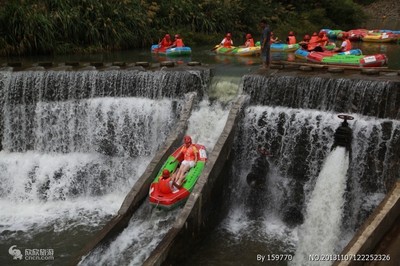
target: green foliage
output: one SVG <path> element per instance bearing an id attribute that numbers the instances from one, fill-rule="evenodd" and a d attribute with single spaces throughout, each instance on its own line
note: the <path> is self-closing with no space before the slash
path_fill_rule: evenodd
<path id="1" fill-rule="evenodd" d="M 360 22 L 363 18 L 362 14 L 358 5 L 349 0 L 339 0 L 333 1 L 325 0 L 315 1 L 301 0 L 293 1 L 251 0 L 173 0 L 167 1 L 153 0 L 17 0 L 9 0 L 0 5 L 0 55 L 10 55 L 94 52 L 98 51 L 126 49 L 147 46 L 158 41 L 166 33 L 174 34 L 178 33 L 182 35 L 186 44 L 199 44 L 219 42 L 226 32 L 232 32 L 236 44 L 240 42 L 246 33 L 252 33 L 254 37 L 258 37 L 260 29 L 258 25 L 261 18 L 266 18 L 273 29 L 286 37 L 287 31 L 292 30 L 300 33 L 310 30 L 315 31 L 322 27 L 339 27 L 348 28 Z"/>
<path id="2" fill-rule="evenodd" d="M 326 9 L 328 18 L 332 21 L 334 25 L 343 28 L 343 30 L 347 30 L 351 29 L 354 25 L 358 25 L 362 22 L 365 17 L 360 6 L 356 4 L 351 0 L 337 0 L 333 2 L 329 0 L 325 0 L 326 4 Z"/>

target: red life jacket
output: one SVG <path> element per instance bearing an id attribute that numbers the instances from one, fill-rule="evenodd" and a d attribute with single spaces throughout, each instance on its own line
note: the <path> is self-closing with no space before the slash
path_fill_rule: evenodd
<path id="1" fill-rule="evenodd" d="M 229 48 L 232 46 L 232 41 L 230 38 L 229 40 L 226 38 L 224 38 L 223 42 L 223 46 Z"/>
<path id="2" fill-rule="evenodd" d="M 164 48 L 165 47 L 171 46 L 172 42 L 170 39 L 169 41 L 164 37 L 160 43 L 160 48 Z"/>
<path id="3" fill-rule="evenodd" d="M 195 154 L 198 152 L 196 147 L 193 145 L 192 145 L 188 147 L 188 148 L 184 146 L 181 151 L 184 155 L 184 160 L 189 161 L 195 161 L 196 157 Z"/>
<path id="4" fill-rule="evenodd" d="M 160 178 L 162 179 L 160 179 L 158 184 L 160 192 L 165 193 L 163 194 L 168 194 L 172 192 L 171 185 L 170 187 L 170 182 L 171 178 L 170 177 L 166 179 Z"/>
<path id="5" fill-rule="evenodd" d="M 312 36 L 311 37 L 309 43 L 314 43 L 318 42 L 319 37 L 314 35 Z"/>
<path id="6" fill-rule="evenodd" d="M 254 46 L 254 41 L 252 37 L 251 39 L 249 39 L 245 42 L 245 46 L 248 47 L 254 47 L 255 45 Z"/>
<path id="7" fill-rule="evenodd" d="M 288 36 L 288 44 L 296 44 L 296 37 L 294 36 Z"/>
<path id="8" fill-rule="evenodd" d="M 183 47 L 184 45 L 183 41 L 181 40 L 183 39 L 176 39 L 174 43 L 174 46 L 177 47 Z"/>
<path id="9" fill-rule="evenodd" d="M 349 39 L 344 40 L 346 41 L 346 45 L 343 50 L 344 51 L 348 51 L 352 49 L 352 47 L 351 43 Z"/>

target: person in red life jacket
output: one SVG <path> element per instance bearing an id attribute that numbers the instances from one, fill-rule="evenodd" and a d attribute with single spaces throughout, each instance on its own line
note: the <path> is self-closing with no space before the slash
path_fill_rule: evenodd
<path id="1" fill-rule="evenodd" d="M 301 47 L 305 50 L 308 50 L 308 46 L 310 39 L 310 37 L 307 33 L 305 36 L 304 34 L 303 40 L 300 42 L 299 43 Z"/>
<path id="2" fill-rule="evenodd" d="M 308 51 L 313 51 L 322 52 L 324 50 L 321 46 L 321 39 L 316 32 L 314 32 L 310 39 L 310 40 L 308 44 Z"/>
<path id="3" fill-rule="evenodd" d="M 171 183 L 171 179 L 170 172 L 168 169 L 164 169 L 161 176 L 160 175 L 159 182 L 159 189 L 161 193 L 167 194 L 172 192 Z"/>
<path id="4" fill-rule="evenodd" d="M 181 35 L 177 34 L 175 35 L 175 39 L 174 43 L 168 48 L 180 47 L 184 47 L 184 45 L 183 41 L 180 36 Z"/>
<path id="5" fill-rule="evenodd" d="M 246 41 L 244 45 L 244 47 L 253 47 L 255 46 L 254 41 L 254 40 L 251 34 L 246 34 Z"/>
<path id="6" fill-rule="evenodd" d="M 233 42 L 231 38 L 231 36 L 232 38 L 231 33 L 227 33 L 225 37 L 221 42 L 220 45 L 224 47 L 229 48 L 233 46 Z"/>
<path id="7" fill-rule="evenodd" d="M 275 37 L 274 33 L 272 32 L 271 31 L 270 38 L 270 43 L 277 43 L 278 41 L 278 37 Z"/>
<path id="8" fill-rule="evenodd" d="M 337 48 L 333 51 L 338 52 L 344 52 L 348 51 L 352 49 L 352 45 L 349 39 L 349 34 L 346 32 L 342 34 L 343 41 L 340 47 L 341 48 Z"/>
<path id="9" fill-rule="evenodd" d="M 327 32 L 321 31 L 318 36 L 319 38 L 319 40 L 318 40 L 321 46 L 321 47 L 325 47 L 328 43 L 329 40 L 326 33 Z"/>
<path id="10" fill-rule="evenodd" d="M 309 43 L 313 43 L 317 42 L 318 38 L 318 34 L 315 32 L 314 32 L 311 37 Z"/>
<path id="11" fill-rule="evenodd" d="M 290 31 L 288 36 L 286 40 L 287 42 L 287 44 L 295 44 L 297 43 L 296 38 L 294 35 L 293 31 Z"/>
<path id="12" fill-rule="evenodd" d="M 159 50 L 163 50 L 165 51 L 168 47 L 172 45 L 172 41 L 169 34 L 166 34 L 159 44 Z"/>
<path id="13" fill-rule="evenodd" d="M 178 188 L 182 185 L 185 174 L 188 170 L 196 165 L 198 159 L 197 155 L 198 151 L 195 145 L 192 144 L 192 140 L 190 136 L 185 136 L 183 140 L 184 140 L 184 145 L 181 150 L 178 154 L 176 158 L 180 158 L 179 157 L 182 153 L 184 157 L 184 159 L 181 163 L 181 165 L 173 180 Z"/>

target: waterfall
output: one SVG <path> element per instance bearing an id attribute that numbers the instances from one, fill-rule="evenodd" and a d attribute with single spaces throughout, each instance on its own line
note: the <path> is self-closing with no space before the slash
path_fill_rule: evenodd
<path id="1" fill-rule="evenodd" d="M 103 154 L 115 156 L 129 156 L 133 157 L 149 154 L 149 146 L 158 138 L 156 132 L 163 132 L 163 139 L 168 135 L 171 124 L 177 114 L 177 103 L 166 99 L 156 101 L 142 98 L 94 98 L 88 99 L 59 102 L 39 102 L 33 106 L 27 115 L 28 106 L 22 105 L 5 107 L 3 130 L 3 150 L 23 152 L 29 150 L 34 150 L 42 152 L 59 152 L 63 153 L 74 152 L 99 152 Z M 142 143 L 135 142 L 134 139 L 141 139 Z M 155 116 L 149 116 L 152 112 Z M 170 121 L 164 125 L 164 121 Z M 145 138 L 146 134 L 151 137 Z"/>
<path id="2" fill-rule="evenodd" d="M 0 132 L 2 148 L 0 152 L 0 240 L 0 248 L 4 249 L 14 244 L 22 243 L 27 248 L 57 247 L 55 257 L 66 258 L 76 253 L 87 240 L 116 213 L 126 194 L 143 172 L 152 158 L 171 132 L 183 106 L 182 95 L 188 91 L 197 91 L 201 96 L 209 79 L 207 71 L 163 71 L 148 72 L 128 70 L 96 71 L 28 71 L 22 72 L 0 71 L 0 100 L 2 108 L 0 114 Z"/>
<path id="3" fill-rule="evenodd" d="M 22 209 L 29 205 L 49 203 L 52 207 L 54 202 L 78 201 L 93 197 L 93 201 L 100 200 L 99 196 L 114 195 L 113 212 L 122 201 L 124 195 L 146 167 L 146 163 L 167 137 L 175 119 L 176 114 L 173 109 L 173 100 L 156 100 L 133 98 L 96 98 L 87 100 L 45 103 L 39 102 L 36 106 L 33 119 L 23 119 L 15 120 L 15 113 L 6 112 L 3 142 L 4 149 L 0 154 L 0 191 L 1 205 L 6 206 L 13 201 Z M 15 212 L 2 212 L 1 219 L 24 219 L 24 217 L 14 217 Z M 33 129 L 30 134 L 23 133 L 24 123 L 31 123 Z M 29 219 L 21 222 L 30 223 Z M 26 149 L 29 145 L 32 149 Z M 46 219 L 44 213 L 42 219 Z M 9 223 L 3 220 L 5 225 Z M 86 207 L 91 208 L 89 203 Z"/>
<path id="4" fill-rule="evenodd" d="M 336 254 L 341 251 L 335 249 L 341 234 L 341 229 L 343 210 L 345 200 L 344 195 L 346 187 L 346 180 L 349 163 L 349 157 L 348 153 L 344 147 L 337 147 L 328 155 L 322 167 L 322 169 L 318 177 L 313 191 L 311 195 L 310 201 L 307 205 L 304 225 L 300 227 L 298 247 L 293 261 L 293 265 L 310 265 L 310 260 L 309 255 L 314 254 Z M 326 261 L 324 262 L 319 262 L 319 265 L 329 265 L 333 262 Z"/>
<path id="5" fill-rule="evenodd" d="M 146 200 L 135 213 L 126 229 L 113 240 L 109 245 L 105 245 L 97 248 L 81 261 L 80 265 L 139 265 L 143 263 L 157 246 L 171 227 L 181 209 L 166 211 L 151 210 Z M 211 153 L 224 127 L 228 117 L 229 109 L 217 102 L 210 103 L 208 100 L 204 99 L 194 108 L 188 121 L 188 128 L 186 133 L 192 137 L 193 142 L 205 145 L 208 155 Z M 226 88 L 226 82 L 218 83 L 216 90 L 222 90 Z M 229 88 L 233 85 L 230 83 Z"/>
<path id="6" fill-rule="evenodd" d="M 382 118 L 400 119 L 400 82 L 388 81 L 347 79 L 343 78 L 335 79 L 320 77 L 278 76 L 269 77 L 257 75 L 247 75 L 243 77 L 244 91 L 250 95 L 252 100 L 252 104 L 257 104 L 273 106 L 284 106 L 292 108 L 296 108 L 315 109 L 325 111 L 355 113 Z"/>
<path id="7" fill-rule="evenodd" d="M 3 108 L 0 117 L 0 136 L 3 142 L 7 145 L 6 149 L 20 152 L 35 149 L 38 144 L 33 141 L 35 123 L 43 123 L 43 121 L 34 121 L 35 116 L 39 119 L 40 115 L 44 115 L 43 120 L 47 119 L 55 123 L 59 116 L 70 116 L 69 125 L 62 129 L 66 132 L 46 132 L 67 135 L 71 138 L 81 138 L 79 131 L 81 125 L 79 118 L 75 118 L 76 114 L 85 113 L 86 105 L 95 104 L 91 99 L 109 97 L 145 97 L 151 99 L 161 99 L 165 97 L 180 98 L 188 91 L 196 91 L 201 98 L 210 80 L 210 71 L 206 69 L 202 70 L 174 71 L 163 70 L 155 72 L 134 70 L 84 71 L 27 71 L 17 72 L 7 71 L 3 69 L 0 73 L 0 102 Z M 127 121 L 129 128 L 137 122 Z M 71 137 L 70 130 L 79 132 Z M 107 130 L 111 131 L 113 125 L 109 125 Z M 13 133 L 3 133 L 8 129 Z M 54 147 L 54 142 L 47 146 Z M 89 143 L 83 140 L 79 142 Z M 78 145 L 75 140 L 71 140 Z"/>
<path id="8" fill-rule="evenodd" d="M 280 252 L 294 253 L 298 242 L 298 228 L 309 215 L 322 219 L 326 214 L 320 211 L 312 214 L 306 210 L 315 190 L 317 193 L 318 180 L 321 179 L 324 160 L 329 155 L 333 142 L 333 134 L 342 121 L 333 113 L 302 109 L 291 109 L 283 107 L 249 106 L 245 110 L 236 135 L 234 150 L 235 154 L 229 188 L 227 192 L 228 214 L 220 228 L 224 232 L 234 239 L 254 239 L 255 234 L 260 241 L 271 243 L 274 247 L 278 244 Z M 341 215 L 335 226 L 339 231 L 339 242 L 331 241 L 337 251 L 345 246 L 357 229 L 384 197 L 385 193 L 395 181 L 400 172 L 400 166 L 396 158 L 400 148 L 400 122 L 396 120 L 379 119 L 353 114 L 356 119 L 349 123 L 353 131 L 352 154 L 348 169 L 348 179 L 339 183 L 346 186 L 344 196 L 339 198 L 343 201 L 334 211 Z M 257 146 L 265 146 L 274 156 L 269 158 L 270 168 L 264 193 L 254 197 L 246 181 L 246 177 L 250 171 L 253 163 L 258 156 Z M 259 215 L 252 216 L 252 206 L 263 206 Z M 327 222 L 325 231 L 332 230 Z M 219 237 L 230 238 L 225 234 Z M 341 152 L 336 150 L 334 155 Z"/>
<path id="9" fill-rule="evenodd" d="M 171 71 L 166 70 L 154 71 L 147 71 L 133 70 L 125 69 L 127 70 L 83 71 L 32 71 L 12 72 L 8 87 L 4 87 L 6 100 L 12 105 L 23 104 L 31 104 L 40 101 L 44 102 L 55 101 L 64 101 L 74 99 L 80 99 L 100 97 L 144 97 L 152 99 L 165 97 L 178 98 L 191 91 L 196 91 L 201 97 L 210 78 L 209 70 Z"/>

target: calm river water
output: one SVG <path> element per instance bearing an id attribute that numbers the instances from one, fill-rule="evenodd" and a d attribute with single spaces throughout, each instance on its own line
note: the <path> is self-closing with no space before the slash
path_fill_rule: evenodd
<path id="1" fill-rule="evenodd" d="M 192 47 L 192 57 L 176 58 L 170 58 L 151 55 L 150 49 L 137 49 L 117 52 L 101 53 L 96 54 L 72 55 L 42 56 L 8 57 L 10 58 L 0 57 L 0 63 L 20 61 L 28 64 L 43 61 L 52 61 L 56 63 L 73 61 L 88 62 L 114 62 L 118 61 L 123 62 L 135 62 L 139 61 L 158 62 L 168 60 L 176 61 L 179 63 L 185 63 L 191 61 L 197 61 L 208 64 L 225 64 L 248 65 L 254 65 L 261 64 L 261 61 L 259 57 L 250 57 L 228 56 L 217 55 L 213 52 L 211 50 L 213 46 L 200 46 L 196 47 Z M 362 50 L 365 55 L 383 53 L 387 55 L 389 59 L 388 67 L 392 69 L 400 69 L 400 45 L 395 43 L 383 44 L 377 43 L 353 42 L 353 48 L 358 48 Z M 272 60 L 300 60 L 295 58 L 294 53 L 285 53 L 276 52 L 272 53 Z"/>

